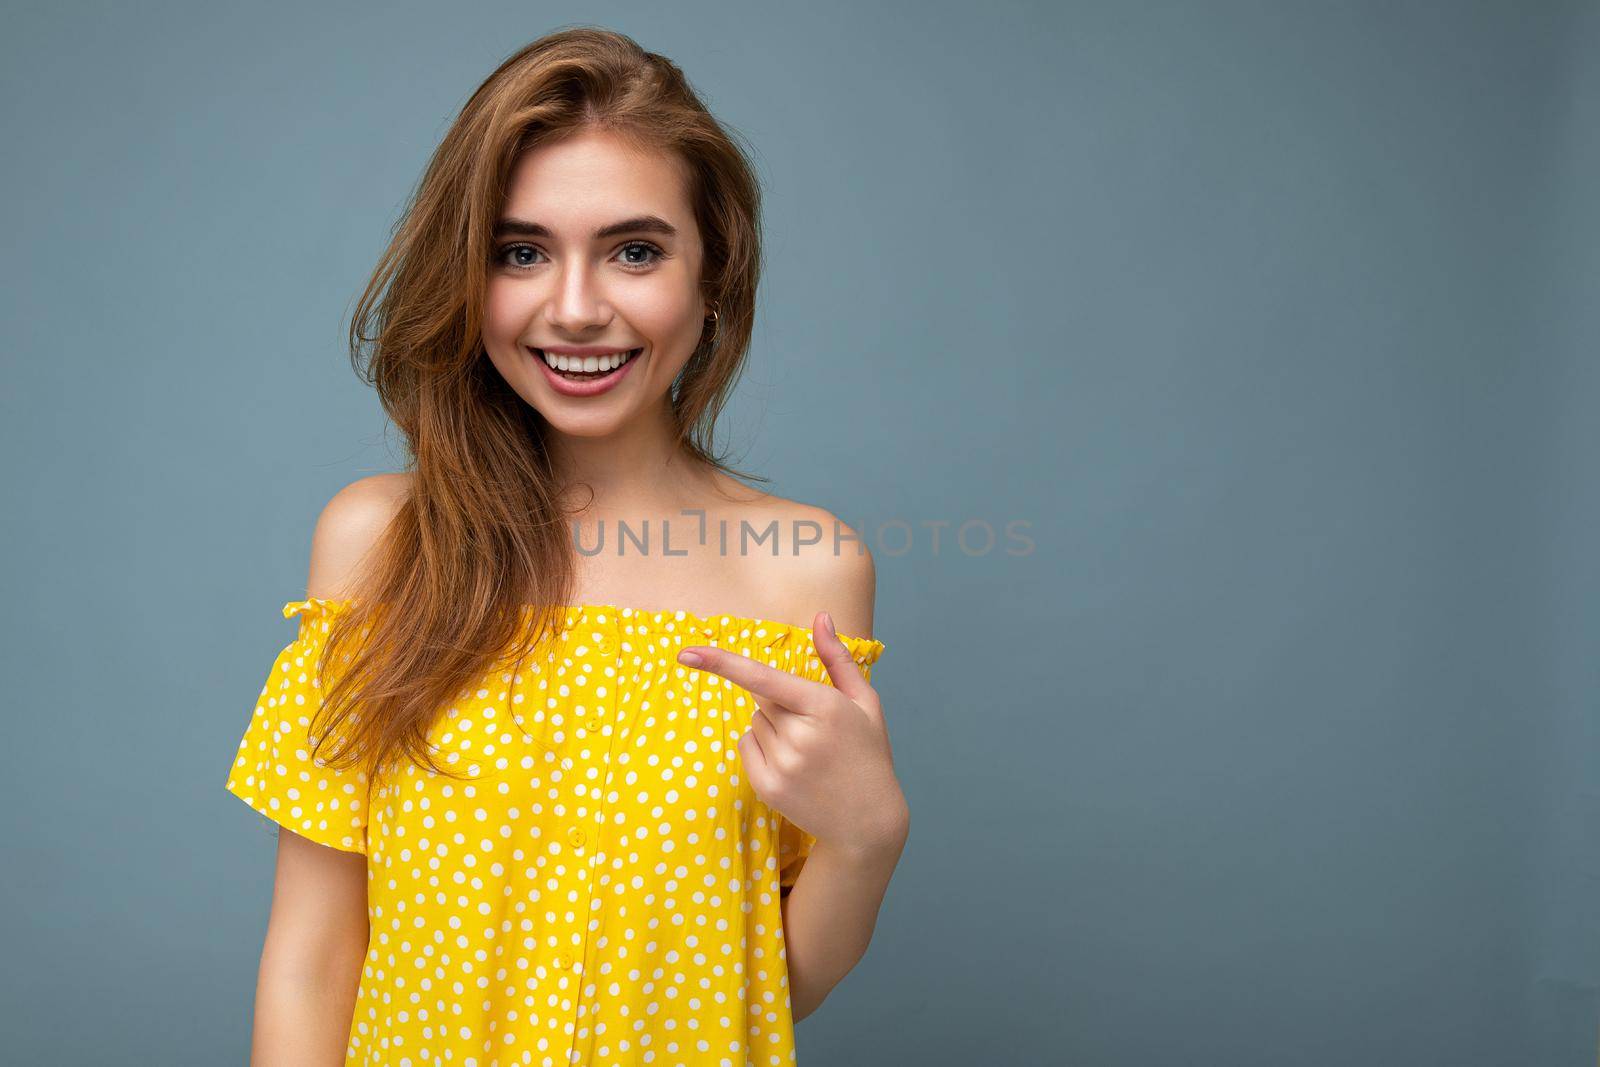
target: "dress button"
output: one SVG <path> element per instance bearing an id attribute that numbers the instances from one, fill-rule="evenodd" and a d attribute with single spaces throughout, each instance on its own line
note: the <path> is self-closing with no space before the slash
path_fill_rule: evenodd
<path id="1" fill-rule="evenodd" d="M 564 954 L 558 954 L 552 961 L 553 965 L 558 969 L 563 970 L 567 969 L 571 964 L 571 958 Z"/>
<path id="2" fill-rule="evenodd" d="M 568 839 L 571 844 L 576 847 L 580 847 L 584 844 L 586 835 L 582 829 L 577 827 L 571 827 L 568 832 Z"/>
<path id="3" fill-rule="evenodd" d="M 602 724 L 601 719 L 597 716 L 591 716 L 585 723 L 585 728 L 592 733 L 599 731 Z"/>

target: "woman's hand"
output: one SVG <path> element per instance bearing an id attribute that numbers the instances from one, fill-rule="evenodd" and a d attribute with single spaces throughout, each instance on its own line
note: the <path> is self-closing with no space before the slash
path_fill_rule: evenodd
<path id="1" fill-rule="evenodd" d="M 866 853 L 894 844 L 904 835 L 909 812 L 893 767 L 892 753 L 879 698 L 835 633 L 828 613 L 819 611 L 813 622 L 813 641 L 833 686 L 803 679 L 730 651 L 708 646 L 687 646 L 679 652 L 679 662 L 722 676 L 756 697 L 750 727 L 737 746 L 748 780 L 759 798 L 803 831 L 835 848 Z"/>

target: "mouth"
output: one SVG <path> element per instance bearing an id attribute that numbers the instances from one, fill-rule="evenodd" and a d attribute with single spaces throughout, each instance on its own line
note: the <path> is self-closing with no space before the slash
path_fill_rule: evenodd
<path id="1" fill-rule="evenodd" d="M 537 348 L 531 349 L 550 371 L 567 381 L 589 383 L 599 382 L 616 374 L 635 360 L 643 351 L 642 347 L 619 353 L 602 356 L 568 356 L 552 354 Z"/>

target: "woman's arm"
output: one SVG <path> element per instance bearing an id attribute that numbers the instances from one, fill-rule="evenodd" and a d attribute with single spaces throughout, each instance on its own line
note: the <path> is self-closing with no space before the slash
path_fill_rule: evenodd
<path id="1" fill-rule="evenodd" d="M 898 824 L 889 825 L 879 846 L 858 853 L 837 849 L 820 840 L 814 844 L 791 890 L 781 901 L 792 1016 L 796 1023 L 818 1008 L 829 993 L 863 957 L 872 937 L 881 903 L 909 832 L 909 811 L 901 807 Z"/>
<path id="2" fill-rule="evenodd" d="M 367 856 L 325 846 L 280 827 L 274 890 L 269 922 L 258 973 L 251 1067 L 336 1067 L 343 1064 L 368 943 Z M 335 495 L 320 515 L 313 537 L 307 587 L 307 597 L 339 598 L 350 594 L 364 559 L 398 506 L 403 480 L 391 475 L 377 475 L 353 482 Z"/>
<path id="3" fill-rule="evenodd" d="M 795 882 L 781 901 L 792 1016 L 796 1022 L 811 1014 L 868 950 L 884 895 L 909 833 L 909 813 L 902 794 L 896 791 L 863 804 L 861 839 L 869 843 L 848 849 L 818 839 L 813 845 Z M 796 572 L 805 586 L 796 618 L 823 608 L 829 611 L 837 632 L 872 637 L 876 582 L 874 561 L 863 537 L 825 511 L 824 538 L 802 559 L 805 565 Z M 835 552 L 834 529 L 842 539 Z"/>
<path id="4" fill-rule="evenodd" d="M 366 855 L 335 850 L 280 827 L 273 901 L 257 979 L 251 1061 L 252 1067 L 338 1067 L 343 1064 L 368 940 Z"/>

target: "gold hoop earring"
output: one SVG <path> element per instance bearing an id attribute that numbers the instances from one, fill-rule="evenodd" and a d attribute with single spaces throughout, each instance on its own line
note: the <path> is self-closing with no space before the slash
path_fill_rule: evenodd
<path id="1" fill-rule="evenodd" d="M 720 315 L 717 309 L 713 308 L 710 316 L 708 320 L 713 323 L 713 331 L 712 336 L 706 339 L 706 343 L 710 343 L 715 340 L 717 333 L 720 329 Z"/>

